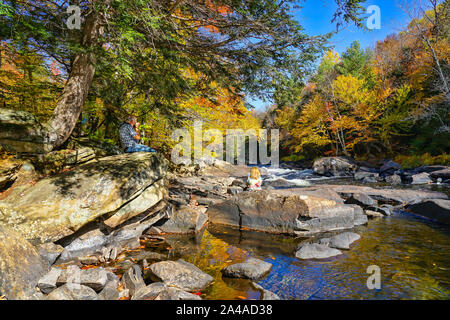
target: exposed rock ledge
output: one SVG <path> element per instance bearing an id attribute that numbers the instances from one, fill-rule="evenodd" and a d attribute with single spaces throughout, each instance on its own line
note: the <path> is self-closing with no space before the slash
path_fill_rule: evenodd
<path id="1" fill-rule="evenodd" d="M 17 188 L 5 199 L 0 202 L 0 225 L 5 225 L 21 234 L 27 239 L 36 242 L 53 242 L 72 234 L 86 224 L 100 217 L 107 219 L 104 224 L 114 227 L 154 206 L 167 194 L 164 178 L 167 171 L 168 163 L 162 155 L 149 153 L 134 153 L 100 158 L 98 161 L 79 166 L 72 170 L 39 181 L 34 185 L 25 189 Z"/>
<path id="2" fill-rule="evenodd" d="M 303 194 L 288 190 L 280 191 L 276 190 L 246 191 L 224 201 L 210 206 L 208 210 L 209 219 L 211 223 L 221 224 L 267 232 L 283 234 L 306 234 L 318 232 L 350 228 L 368 221 L 361 210 L 356 210 L 355 206 L 345 205 L 336 201 Z"/>

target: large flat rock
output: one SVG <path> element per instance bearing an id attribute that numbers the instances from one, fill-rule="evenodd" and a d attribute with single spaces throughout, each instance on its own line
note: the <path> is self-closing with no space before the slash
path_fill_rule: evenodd
<path id="1" fill-rule="evenodd" d="M 238 278 L 242 278 L 256 280 L 261 278 L 269 272 L 272 268 L 272 264 L 255 258 L 249 258 L 243 262 L 230 265 L 226 267 L 222 271 L 223 275 L 227 277 Z"/>
<path id="2" fill-rule="evenodd" d="M 220 203 L 210 206 L 207 212 L 209 216 L 209 222 L 216 224 L 229 225 L 254 230 L 282 234 L 295 234 L 310 233 L 349 228 L 355 226 L 355 207 L 331 200 L 320 198 L 303 194 L 298 194 L 281 190 L 261 190 L 244 192 Z"/>
<path id="3" fill-rule="evenodd" d="M 151 207 L 161 200 L 167 193 L 163 180 L 166 173 L 168 164 L 162 155 L 149 153 L 133 153 L 113 156 L 102 158 L 97 161 L 80 166 L 70 171 L 40 180 L 34 185 L 20 192 L 13 192 L 5 199 L 0 202 L 0 225 L 6 225 L 23 235 L 25 238 L 43 242 L 55 241 L 71 234 L 86 224 L 100 217 L 104 216 L 109 218 L 109 226 L 114 227 Z"/>
<path id="4" fill-rule="evenodd" d="M 447 195 L 443 193 L 433 191 L 423 190 L 399 189 L 378 189 L 364 186 L 344 185 L 327 185 L 319 185 L 312 187 L 303 188 L 304 191 L 316 191 L 323 189 L 333 190 L 342 196 L 349 197 L 355 194 L 363 194 L 382 202 L 392 202 L 404 205 L 416 203 L 420 202 L 426 199 L 448 199 Z"/>
<path id="5" fill-rule="evenodd" d="M 161 281 L 168 286 L 172 286 L 185 291 L 192 292 L 201 290 L 207 287 L 213 280 L 211 276 L 202 271 L 194 265 L 183 260 L 181 259 L 175 261 L 163 261 L 152 264 L 150 268 L 152 280 L 157 281 Z"/>

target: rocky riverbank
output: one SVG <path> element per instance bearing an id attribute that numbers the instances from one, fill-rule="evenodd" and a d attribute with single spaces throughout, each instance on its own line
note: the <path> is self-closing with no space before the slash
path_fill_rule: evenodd
<path id="1" fill-rule="evenodd" d="M 9 160 L 2 170 L 2 193 L 0 197 L 0 236 L 10 241 L 0 241 L 0 256 L 3 262 L 0 267 L 0 294 L 9 299 L 199 299 L 199 293 L 211 284 L 211 276 L 196 266 L 183 260 L 174 260 L 160 253 L 143 250 L 146 242 L 164 240 L 169 233 L 197 235 L 207 223 L 305 238 L 293 254 L 299 259 L 325 259 L 340 255 L 343 250 L 351 250 L 351 244 L 359 239 L 359 235 L 345 230 L 367 223 L 368 219 L 389 215 L 398 208 L 425 212 L 420 206 L 433 206 L 433 218 L 444 222 L 448 214 L 448 197 L 443 193 L 428 191 L 397 189 L 381 189 L 364 186 L 322 184 L 303 188 L 276 189 L 267 182 L 262 191 L 245 191 L 245 181 L 249 168 L 245 166 L 234 166 L 222 161 L 192 166 L 173 167 L 161 155 L 139 153 L 130 155 L 121 154 L 89 159 L 79 164 L 72 164 L 55 175 L 37 179 L 32 163 Z M 249 257 L 246 261 L 224 268 L 223 277 L 237 277 L 255 280 L 265 276 L 272 264 Z M 316 174 L 328 175 L 353 174 L 356 180 L 360 169 L 343 165 L 341 161 L 328 159 L 329 165 L 314 164 Z M 277 299 L 276 295 L 254 284 L 263 299 Z M 334 231 L 334 236 L 321 237 L 322 232 Z M 124 259 L 131 252 L 136 254 L 134 258 Z M 449 169 L 441 168 L 431 173 Z"/>

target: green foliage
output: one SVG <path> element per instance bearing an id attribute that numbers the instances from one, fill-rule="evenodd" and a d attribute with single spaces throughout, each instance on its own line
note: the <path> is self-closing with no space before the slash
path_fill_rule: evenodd
<path id="1" fill-rule="evenodd" d="M 432 156 L 428 153 L 424 153 L 426 154 L 407 156 L 409 155 L 399 155 L 395 157 L 394 161 L 402 165 L 402 168 L 407 169 L 415 168 L 426 165 L 450 165 L 450 155 L 445 153 L 437 156 Z"/>

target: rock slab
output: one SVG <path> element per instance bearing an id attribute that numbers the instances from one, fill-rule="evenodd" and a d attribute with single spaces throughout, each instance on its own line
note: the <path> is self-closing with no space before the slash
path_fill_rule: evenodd
<path id="1" fill-rule="evenodd" d="M 243 262 L 230 265 L 226 267 L 222 270 L 222 274 L 227 277 L 238 278 L 242 278 L 254 280 L 260 279 L 270 271 L 272 267 L 272 264 L 255 258 L 249 258 Z"/>
<path id="2" fill-rule="evenodd" d="M 162 261 L 150 265 L 151 277 L 155 282 L 161 281 L 168 286 L 173 286 L 184 291 L 192 292 L 201 290 L 207 287 L 213 280 L 211 276 L 202 271 L 194 265 L 183 260 L 180 259 L 176 261 Z"/>

